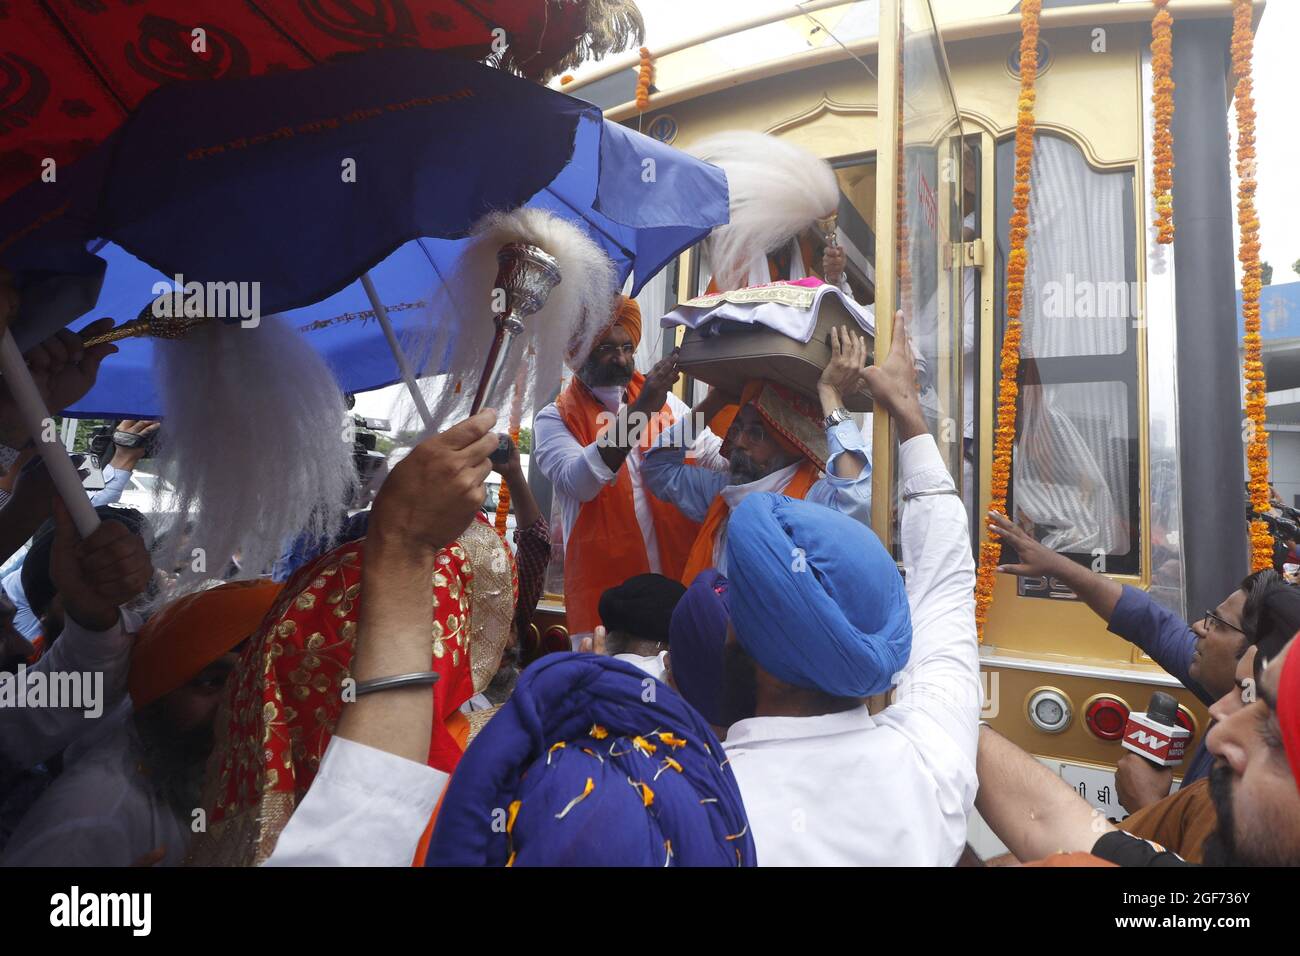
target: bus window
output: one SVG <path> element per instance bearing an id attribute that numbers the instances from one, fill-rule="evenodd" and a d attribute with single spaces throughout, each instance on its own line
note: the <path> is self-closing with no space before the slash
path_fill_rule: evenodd
<path id="1" fill-rule="evenodd" d="M 1038 134 L 1035 140 L 1027 274 L 1025 282 L 1017 428 L 1008 505 L 1009 514 L 1046 545 L 1104 573 L 1139 573 L 1138 422 L 1135 233 L 1132 169 L 1100 171 L 1091 167 L 1077 145 L 1056 135 Z M 1014 161 L 1014 140 L 1007 139 L 997 147 L 997 313 L 999 342 L 1005 325 L 1005 273 Z"/>

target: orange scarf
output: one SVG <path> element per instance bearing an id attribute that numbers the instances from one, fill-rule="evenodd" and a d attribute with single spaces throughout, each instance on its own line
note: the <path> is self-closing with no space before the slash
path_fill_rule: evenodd
<path id="1" fill-rule="evenodd" d="M 592 632 L 599 623 L 598 604 L 601 593 L 636 575 L 650 572 L 644 538 L 636 517 L 631 479 L 627 467 L 619 468 L 614 482 L 603 488 L 595 498 L 582 504 L 574 527 L 565 544 L 565 599 L 567 623 L 572 633 Z M 675 506 L 657 499 L 646 487 L 645 492 L 652 514 L 662 574 L 675 578 L 681 575 L 683 561 L 695 538 L 700 525 L 686 518 Z M 606 408 L 576 376 L 555 403 L 568 431 L 584 446 L 596 441 L 602 431 L 598 417 Z M 641 433 L 640 448 L 648 448 L 662 430 L 676 421 L 668 403 Z M 634 403 L 646 379 L 640 372 L 635 374 L 627 389 L 627 404 Z"/>
<path id="2" fill-rule="evenodd" d="M 722 495 L 718 495 L 711 504 L 688 556 L 685 570 L 681 578 L 682 583 L 688 587 L 700 572 L 714 566 L 714 542 L 722 523 L 729 515 L 729 509 Z M 812 461 L 805 459 L 781 493 L 800 500 L 804 499 L 819 475 L 819 470 Z"/>

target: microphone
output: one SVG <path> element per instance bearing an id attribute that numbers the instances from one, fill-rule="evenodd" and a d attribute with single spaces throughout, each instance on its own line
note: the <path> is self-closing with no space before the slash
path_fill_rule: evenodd
<path id="1" fill-rule="evenodd" d="M 1157 766 L 1166 767 L 1176 766 L 1182 762 L 1191 733 L 1176 722 L 1177 700 L 1167 693 L 1157 691 L 1152 696 L 1146 713 L 1136 712 L 1130 713 L 1122 738 L 1123 747 L 1140 755 Z"/>

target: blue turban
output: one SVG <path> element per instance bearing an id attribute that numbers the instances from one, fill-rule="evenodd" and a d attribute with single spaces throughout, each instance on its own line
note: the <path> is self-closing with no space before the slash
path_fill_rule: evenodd
<path id="1" fill-rule="evenodd" d="M 673 680 L 681 695 L 713 725 L 723 724 L 724 649 L 730 617 L 727 578 L 710 567 L 697 575 L 673 611 L 669 631 L 670 666 Z"/>
<path id="2" fill-rule="evenodd" d="M 676 692 L 627 662 L 589 654 L 552 654 L 524 670 L 511 697 L 472 742 L 459 763 L 443 799 L 425 865 L 514 866 L 720 866 L 755 865 L 755 852 L 739 790 L 722 748 L 706 722 Z"/>
<path id="3" fill-rule="evenodd" d="M 829 508 L 771 493 L 748 495 L 730 516 L 727 534 L 727 564 L 732 591 L 731 608 L 733 626 L 741 646 L 764 670 L 787 683 L 841 697 L 862 697 L 884 692 L 907 662 L 911 647 L 910 611 L 903 582 L 894 562 L 874 533 L 859 522 Z"/>

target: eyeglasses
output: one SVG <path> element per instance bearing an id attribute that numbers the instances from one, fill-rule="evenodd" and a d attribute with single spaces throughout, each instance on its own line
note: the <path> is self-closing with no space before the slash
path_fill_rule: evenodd
<path id="1" fill-rule="evenodd" d="M 617 354 L 630 357 L 635 355 L 636 347 L 633 343 L 627 343 L 622 345 L 604 344 L 599 346 L 594 349 L 594 354 L 598 359 L 603 360 Z"/>
<path id="2" fill-rule="evenodd" d="M 1235 631 L 1244 636 L 1245 632 L 1241 628 L 1231 624 L 1219 616 L 1213 610 L 1206 610 L 1202 620 L 1203 626 L 1207 632 L 1212 629 L 1212 623 L 1221 627 Z"/>
<path id="3" fill-rule="evenodd" d="M 768 432 L 761 420 L 755 420 L 746 426 L 738 416 L 733 422 L 728 432 L 728 438 L 733 442 L 742 437 L 752 444 L 759 444 L 768 438 Z"/>

